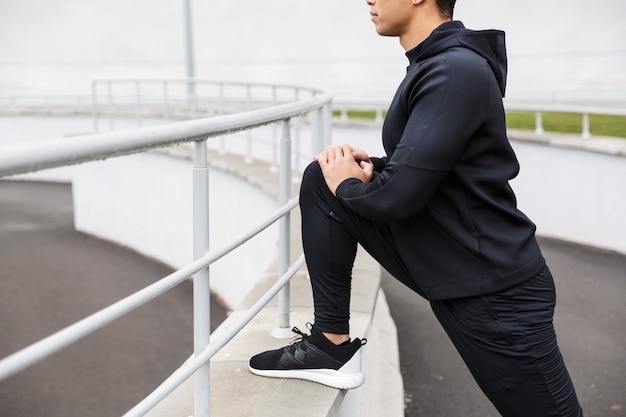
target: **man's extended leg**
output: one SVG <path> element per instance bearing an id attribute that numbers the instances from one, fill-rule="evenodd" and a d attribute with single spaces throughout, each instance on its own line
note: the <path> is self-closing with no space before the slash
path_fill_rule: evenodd
<path id="1" fill-rule="evenodd" d="M 495 294 L 485 296 L 431 302 L 433 310 L 459 352 L 481 388 L 504 417 L 526 417 L 531 416 L 554 417 L 583 417 L 571 379 L 562 358 L 557 342 L 552 320 L 555 302 L 554 284 L 549 270 L 546 266 L 543 271 L 535 277 L 519 285 Z"/>

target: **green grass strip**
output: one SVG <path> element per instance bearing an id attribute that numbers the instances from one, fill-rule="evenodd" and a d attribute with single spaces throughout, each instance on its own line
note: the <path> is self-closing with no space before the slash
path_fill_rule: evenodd
<path id="1" fill-rule="evenodd" d="M 544 131 L 565 133 L 582 134 L 582 114 L 576 113 L 550 113 L 542 112 L 542 122 Z M 606 136 L 626 138 L 626 116 L 619 116 L 597 115 L 589 114 L 590 134 L 598 136 Z M 530 130 L 535 130 L 535 113 L 521 112 L 507 112 L 507 128 Z"/>
<path id="2" fill-rule="evenodd" d="M 578 113 L 560 113 L 542 112 L 542 122 L 544 131 L 551 132 L 578 134 L 582 134 L 582 114 Z M 626 116 L 619 116 L 597 115 L 593 114 L 589 116 L 590 130 L 591 134 L 597 136 L 604 136 L 626 138 Z M 535 112 L 507 112 L 507 127 L 512 129 L 535 130 Z M 370 111 L 348 110 L 347 114 L 349 119 L 357 119 L 374 120 L 376 116 L 375 111 Z M 342 114 L 338 111 L 334 111 L 333 116 L 338 117 Z M 383 117 L 387 114 L 384 111 Z"/>

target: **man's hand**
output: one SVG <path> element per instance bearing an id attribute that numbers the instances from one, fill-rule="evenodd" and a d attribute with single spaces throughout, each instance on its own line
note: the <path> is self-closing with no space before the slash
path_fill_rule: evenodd
<path id="1" fill-rule="evenodd" d="M 326 182 L 331 192 L 335 195 L 337 187 L 346 179 L 351 178 L 358 179 L 365 183 L 371 181 L 373 174 L 373 166 L 368 155 L 365 151 L 359 149 L 353 148 L 348 145 L 329 147 L 314 158 L 319 163 Z"/>

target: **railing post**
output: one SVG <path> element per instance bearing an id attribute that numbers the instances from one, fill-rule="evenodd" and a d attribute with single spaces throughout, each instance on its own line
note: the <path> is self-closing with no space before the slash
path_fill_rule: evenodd
<path id="1" fill-rule="evenodd" d="M 187 95 L 187 101 L 188 119 L 192 120 L 197 118 L 198 108 L 198 99 L 197 84 L 195 79 L 192 78 L 187 80 L 187 86 L 188 90 Z"/>
<path id="2" fill-rule="evenodd" d="M 194 260 L 199 258 L 206 254 L 209 250 L 209 180 L 207 158 L 207 143 L 205 139 L 194 143 L 193 194 L 193 250 Z M 209 268 L 200 271 L 193 276 L 194 341 L 194 355 L 198 356 L 210 343 L 210 289 Z M 210 412 L 210 360 L 195 372 L 194 417 L 208 417 Z"/>
<path id="3" fill-rule="evenodd" d="M 136 113 L 136 122 L 138 127 L 139 127 L 143 126 L 142 103 L 141 81 L 136 79 L 135 84 L 136 109 L 135 111 Z"/>
<path id="4" fill-rule="evenodd" d="M 112 81 L 108 80 L 106 83 L 107 88 L 108 106 L 109 128 L 110 132 L 114 130 L 113 109 L 113 104 L 112 85 Z"/>
<path id="5" fill-rule="evenodd" d="M 589 113 L 584 112 L 582 116 L 582 137 L 584 138 L 588 138 L 591 136 L 590 132 Z"/>
<path id="6" fill-rule="evenodd" d="M 219 115 L 226 115 L 224 86 L 224 82 L 219 82 L 218 85 L 219 94 L 218 92 L 219 100 Z M 226 155 L 226 142 L 224 136 L 220 136 L 219 143 L 220 143 L 219 150 L 220 155 Z"/>
<path id="7" fill-rule="evenodd" d="M 312 146 L 311 155 L 319 154 L 324 147 L 324 141 L 323 134 L 324 136 L 323 127 L 323 119 L 322 108 L 312 111 Z"/>
<path id="8" fill-rule="evenodd" d="M 91 91 L 92 97 L 92 116 L 93 128 L 94 132 L 98 132 L 98 113 L 97 90 L 97 81 L 93 80 L 95 81 L 92 81 Z"/>
<path id="9" fill-rule="evenodd" d="M 295 141 L 295 146 L 292 146 L 292 157 L 295 159 L 292 168 L 297 172 L 301 172 L 300 168 L 301 164 L 300 158 L 301 148 L 301 122 L 300 118 L 296 118 L 295 131 L 294 137 Z M 300 98 L 300 88 L 296 88 L 294 92 L 294 100 L 299 102 Z M 294 181 L 298 181 L 295 178 Z"/>
<path id="10" fill-rule="evenodd" d="M 536 111 L 538 112 L 535 112 L 535 134 L 536 134 L 540 135 L 544 133 L 542 122 L 542 114 L 540 111 Z"/>
<path id="11" fill-rule="evenodd" d="M 332 107 L 330 103 L 326 103 L 322 108 L 322 144 L 323 144 L 322 148 L 332 145 L 332 126 L 333 120 Z"/>
<path id="12" fill-rule="evenodd" d="M 282 121 L 282 130 L 280 152 L 280 168 L 279 187 L 279 205 L 283 206 L 289 201 L 291 193 L 291 147 L 290 124 L 289 120 Z M 290 319 L 289 315 L 290 307 L 290 286 L 288 282 L 280 291 L 278 295 L 279 299 L 278 308 L 278 327 L 272 332 L 272 336 L 279 338 L 288 338 L 294 336 L 290 329 Z M 279 255 L 278 276 L 280 277 L 288 270 L 290 263 L 290 245 L 291 241 L 290 234 L 290 213 L 288 212 L 279 220 Z"/>
<path id="13" fill-rule="evenodd" d="M 162 108 L 163 112 L 163 119 L 167 122 L 169 122 L 169 106 L 170 108 L 169 99 L 168 82 L 167 80 L 163 80 L 162 84 L 163 98 Z"/>
<path id="14" fill-rule="evenodd" d="M 278 128 L 277 123 L 272 123 L 272 135 L 271 142 L 272 152 L 271 163 L 269 169 L 270 172 L 278 172 L 277 164 L 278 154 L 280 152 L 279 147 L 280 139 L 279 140 L 277 134 Z M 272 104 L 275 105 L 277 104 L 277 91 L 276 86 L 272 86 Z"/>
<path id="15" fill-rule="evenodd" d="M 347 106 L 342 106 L 340 110 L 340 119 L 343 123 L 344 122 L 348 121 L 348 111 Z"/>
<path id="16" fill-rule="evenodd" d="M 377 123 L 381 123 L 383 120 L 383 115 L 382 117 L 383 112 L 383 109 L 379 106 L 377 106 L 375 111 L 376 115 L 375 120 Z"/>
<path id="17" fill-rule="evenodd" d="M 218 85 L 218 89 L 219 111 L 219 115 L 223 115 L 226 113 L 225 110 L 225 99 L 224 86 L 224 82 L 219 82 Z"/>
<path id="18" fill-rule="evenodd" d="M 246 130 L 247 140 L 247 150 L 245 160 L 246 163 L 253 163 L 252 150 L 252 130 Z M 251 90 L 252 86 L 248 83 L 246 86 L 246 110 L 248 111 L 252 110 L 252 92 Z"/>
<path id="19" fill-rule="evenodd" d="M 184 26 L 186 61 L 187 89 L 187 97 L 189 117 L 191 119 L 196 119 L 197 101 L 197 87 L 195 79 L 195 67 L 193 43 L 192 14 L 190 0 L 184 0 L 183 4 L 184 14 Z"/>

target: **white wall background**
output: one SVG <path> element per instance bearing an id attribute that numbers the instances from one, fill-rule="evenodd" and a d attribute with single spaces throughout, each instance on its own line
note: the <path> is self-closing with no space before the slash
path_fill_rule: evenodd
<path id="1" fill-rule="evenodd" d="M 619 156 L 576 149 L 570 149 L 533 143 L 512 141 L 513 146 L 521 166 L 520 175 L 511 183 L 516 194 L 519 208 L 535 222 L 538 234 L 544 236 L 615 251 L 626 254 L 626 215 L 626 195 L 623 181 L 626 176 L 626 159 L 623 154 Z"/>
<path id="2" fill-rule="evenodd" d="M 179 269 L 193 262 L 192 187 L 192 161 L 150 153 L 145 153 L 78 165 L 73 175 L 73 188 L 75 225 L 78 230 L 118 243 Z M 209 176 L 209 214 L 210 248 L 216 250 L 238 238 L 259 224 L 278 208 L 278 204 L 259 189 L 245 181 L 211 168 Z M 277 238 L 277 227 L 273 226 L 254 238 L 251 245 L 244 245 L 211 266 L 211 288 L 232 308 L 236 307 L 268 268 L 275 255 Z"/>
<path id="3" fill-rule="evenodd" d="M 192 2 L 196 73 L 199 78 L 295 83 L 324 87 L 345 95 L 360 93 L 390 95 L 403 75 L 406 61 L 397 39 L 378 37 L 369 18 L 369 8 L 364 0 L 320 0 L 313 2 L 286 0 L 252 1 L 196 0 Z M 183 0 L 66 0 L 59 2 L 40 0 L 0 0 L 0 94 L 58 92 L 89 92 L 89 82 L 95 78 L 144 77 L 185 77 Z M 530 0 L 526 1 L 492 0 L 459 0 L 454 17 L 474 29 L 497 28 L 507 31 L 510 69 L 509 97 L 567 97 L 571 91 L 591 93 L 603 100 L 626 97 L 626 26 L 622 21 L 626 11 L 624 0 L 597 0 L 591 3 L 580 0 Z"/>

